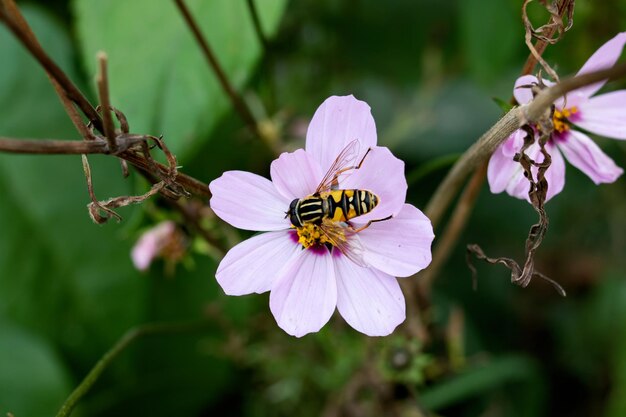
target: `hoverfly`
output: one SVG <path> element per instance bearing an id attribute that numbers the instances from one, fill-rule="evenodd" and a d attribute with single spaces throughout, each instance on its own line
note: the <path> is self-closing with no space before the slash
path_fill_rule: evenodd
<path id="1" fill-rule="evenodd" d="M 368 227 L 372 222 L 386 220 L 387 218 L 368 222 L 365 226 L 356 229 L 348 223 L 350 219 L 370 212 L 379 204 L 379 197 L 371 191 L 358 189 L 338 189 L 340 176 L 360 168 L 371 148 L 365 154 L 357 166 L 353 164 L 359 153 L 359 142 L 355 139 L 346 146 L 335 160 L 313 194 L 292 201 L 285 217 L 289 217 L 293 226 L 299 230 L 304 227 L 315 226 L 328 243 L 337 248 L 350 259 L 362 266 L 368 266 L 362 259 L 363 250 L 356 233 Z"/>

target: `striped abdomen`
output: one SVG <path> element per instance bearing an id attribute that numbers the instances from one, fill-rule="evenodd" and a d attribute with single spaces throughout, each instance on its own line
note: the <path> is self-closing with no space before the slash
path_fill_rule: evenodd
<path id="1" fill-rule="evenodd" d="M 302 225 L 310 223 L 316 224 L 320 224 L 324 218 L 339 222 L 344 222 L 358 216 L 368 213 L 376 207 L 379 201 L 378 197 L 370 191 L 355 189 L 347 190 L 334 190 L 313 195 L 300 199 L 292 200 L 288 214 L 292 223 L 296 227 L 302 227 Z"/>

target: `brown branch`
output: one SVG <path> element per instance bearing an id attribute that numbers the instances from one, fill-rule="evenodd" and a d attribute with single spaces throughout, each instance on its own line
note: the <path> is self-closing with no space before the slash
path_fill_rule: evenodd
<path id="1" fill-rule="evenodd" d="M 179 172 L 176 178 L 176 182 L 185 188 L 186 190 L 203 197 L 210 198 L 211 194 L 208 185 L 190 176 Z M 143 172 L 150 173 L 150 165 L 143 156 L 135 153 L 126 152 L 118 155 L 119 157 L 124 159 Z M 169 170 L 168 167 L 158 162 L 154 161 L 154 165 L 158 170 L 159 174 L 162 176 L 166 176 Z"/>
<path id="2" fill-rule="evenodd" d="M 111 112 L 111 106 L 109 94 L 107 63 L 107 55 L 103 52 L 99 52 L 97 56 L 99 71 L 96 79 L 100 102 L 100 108 L 102 113 L 104 133 L 110 149 L 114 154 L 117 150 L 115 135 L 115 129 Z"/>
<path id="3" fill-rule="evenodd" d="M 229 98 L 233 106 L 253 134 L 259 137 L 263 137 L 251 112 L 245 103 L 238 94 L 230 83 L 206 39 L 202 33 L 198 25 L 187 6 L 184 0 L 174 0 L 186 23 L 192 32 L 206 59 L 210 67 L 215 74 L 222 88 Z"/>
<path id="4" fill-rule="evenodd" d="M 103 128 L 102 121 L 95 109 L 86 98 L 65 73 L 50 57 L 44 50 L 13 0 L 0 0 L 0 12 L 5 24 L 18 40 L 31 54 L 40 64 L 51 78 L 60 85 L 62 89 L 69 99 L 75 103 L 98 130 L 102 132 Z"/>
<path id="5" fill-rule="evenodd" d="M 549 43 L 547 39 L 552 39 L 552 38 L 558 27 L 557 25 L 551 25 L 545 29 L 544 38 L 539 38 L 533 47 L 534 51 L 531 51 L 521 71 L 521 75 L 527 75 L 532 73 L 538 62 L 537 56 L 542 56 L 546 48 Z M 559 16 L 562 16 L 571 9 L 573 11 L 574 0 L 562 0 L 558 6 L 558 12 Z M 568 27 L 571 23 L 571 19 L 568 25 Z"/>
<path id="6" fill-rule="evenodd" d="M 23 154 L 55 154 L 59 155 L 66 154 L 112 154 L 107 142 L 100 138 L 96 138 L 91 141 L 58 140 L 50 139 L 21 139 L 0 137 L 0 152 L 16 153 Z M 117 136 L 116 143 L 118 150 L 124 151 L 146 140 L 147 137 L 140 135 Z"/>

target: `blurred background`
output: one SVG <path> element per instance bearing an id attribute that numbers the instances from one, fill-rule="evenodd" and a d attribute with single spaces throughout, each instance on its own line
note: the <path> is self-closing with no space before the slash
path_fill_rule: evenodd
<path id="1" fill-rule="evenodd" d="M 551 225 L 537 256 L 538 268 L 566 288 L 568 296 L 562 299 L 546 282 L 534 281 L 526 290 L 510 284 L 508 269 L 478 263 L 478 291 L 473 291 L 464 252 L 466 243 L 479 243 L 490 256 L 523 257 L 524 239 L 537 216 L 529 204 L 503 195 L 492 195 L 484 185 L 467 227 L 435 282 L 430 305 L 423 318 L 430 330 L 430 340 L 407 339 L 400 330 L 383 340 L 371 339 L 353 330 L 336 314 L 321 332 L 297 340 L 278 329 L 269 311 L 267 294 L 228 298 L 213 279 L 221 251 L 195 236 L 178 213 L 159 197 L 119 211 L 124 221 L 97 226 L 90 221 L 86 208 L 89 199 L 79 156 L 23 156 L 0 154 L 0 413 L 23 417 L 52 416 L 93 365 L 128 329 L 141 323 L 201 321 L 197 329 L 143 337 L 119 355 L 75 411 L 75 416 L 331 416 L 350 415 L 535 416 L 565 415 L 623 417 L 626 407 L 626 180 L 599 187 L 569 165 L 565 190 L 546 205 Z M 259 0 L 255 2 L 267 41 L 265 48 L 256 35 L 246 0 L 187 1 L 217 56 L 266 133 L 266 142 L 250 135 L 209 69 L 173 1 L 127 0 L 17 1 L 48 53 L 95 102 L 96 51 L 108 53 L 112 104 L 127 115 L 132 132 L 164 136 L 185 172 L 207 183 L 231 168 L 266 175 L 277 151 L 303 148 L 307 122 L 326 96 L 351 94 L 370 103 L 381 143 L 406 161 L 410 203 L 422 208 L 449 167 L 503 112 L 493 99 L 508 100 L 526 57 L 520 0 L 487 1 L 377 0 Z M 0 137 L 79 139 L 42 70 L 5 29 L 0 26 Z M 576 2 L 573 28 L 543 55 L 562 76 L 575 73 L 596 48 L 626 28 L 626 3 L 620 0 Z M 183 252 L 154 262 L 146 273 L 134 269 L 130 250 L 141 234 L 164 219 L 178 224 Z M 92 156 L 95 193 L 100 199 L 145 192 L 149 185 L 136 172 L 124 180 L 115 158 Z M 199 201 L 190 206 L 204 215 L 201 226 L 227 248 L 249 236 L 216 219 Z M 596 141 L 622 168 L 626 166 L 626 144 L 601 138 Z M 546 11 L 534 2 L 529 9 L 536 27 L 548 20 Z M 626 88 L 623 80 L 604 89 Z M 375 370 L 372 382 L 363 365 Z"/>

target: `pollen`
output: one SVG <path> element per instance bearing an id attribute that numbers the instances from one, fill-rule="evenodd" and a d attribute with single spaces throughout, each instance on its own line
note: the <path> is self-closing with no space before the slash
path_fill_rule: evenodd
<path id="1" fill-rule="evenodd" d="M 569 118 L 573 115 L 577 113 L 578 111 L 577 107 L 574 106 L 570 108 L 560 109 L 562 110 L 555 109 L 553 116 L 553 127 L 556 132 L 562 133 L 570 129 L 570 125 Z"/>
<path id="2" fill-rule="evenodd" d="M 306 224 L 302 227 L 296 228 L 298 236 L 298 241 L 304 248 L 308 248 L 314 246 L 321 246 L 330 243 L 327 236 L 320 230 L 319 226 L 312 224 Z"/>

